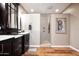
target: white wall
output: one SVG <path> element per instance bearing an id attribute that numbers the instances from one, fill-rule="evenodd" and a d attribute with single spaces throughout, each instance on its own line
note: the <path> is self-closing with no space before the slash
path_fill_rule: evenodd
<path id="1" fill-rule="evenodd" d="M 71 14 L 70 19 L 70 45 L 78 49 L 79 49 L 79 4 L 77 3 L 73 4 L 71 4 L 69 8 L 68 8 L 62 13 L 70 13 Z"/>
<path id="2" fill-rule="evenodd" d="M 39 46 L 40 44 L 40 14 L 27 14 L 30 15 L 30 23 L 32 26 L 32 30 L 30 32 L 30 46 L 33 46 L 31 47 L 35 46 Z"/>
<path id="3" fill-rule="evenodd" d="M 29 27 L 30 21 L 29 17 L 31 17 L 27 14 L 22 14 L 21 19 L 22 28 L 20 29 L 25 31 L 27 31 L 25 32 L 29 31 Z"/>
<path id="4" fill-rule="evenodd" d="M 58 46 L 62 45 L 60 46 L 65 45 L 69 45 L 70 40 L 69 39 L 69 25 L 70 27 L 69 22 L 69 15 L 67 14 L 68 15 L 62 14 L 52 14 L 51 17 L 51 30 L 50 28 L 51 34 L 51 42 L 53 46 Z M 57 34 L 56 31 L 56 18 L 66 18 L 67 23 L 66 21 L 67 25 L 67 30 L 66 34 Z"/>
<path id="5" fill-rule="evenodd" d="M 21 17 L 22 30 L 27 31 L 25 32 L 29 31 L 30 33 L 30 37 L 29 44 L 30 42 L 30 47 L 37 46 L 41 45 L 40 44 L 40 14 L 22 14 Z M 29 30 L 29 24 L 33 25 L 32 26 L 32 30 Z"/>
<path id="6" fill-rule="evenodd" d="M 21 18 L 22 30 L 27 31 L 25 32 L 29 31 L 29 28 L 28 27 L 30 23 L 32 26 L 32 30 L 30 32 L 30 38 L 29 43 L 30 41 L 30 48 L 32 45 L 32 48 L 35 44 L 35 46 L 39 46 L 40 44 L 40 14 L 28 14 L 25 12 L 24 11 L 22 7 L 20 6 L 19 5 L 18 14 L 18 24 L 19 26 L 18 26 L 20 30 L 20 18 Z"/>

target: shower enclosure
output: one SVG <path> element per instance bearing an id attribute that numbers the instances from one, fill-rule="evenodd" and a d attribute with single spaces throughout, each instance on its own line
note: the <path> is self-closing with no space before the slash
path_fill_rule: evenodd
<path id="1" fill-rule="evenodd" d="M 51 45 L 50 32 L 50 22 L 51 18 L 50 14 L 41 14 L 40 21 L 40 44 L 43 45 Z"/>

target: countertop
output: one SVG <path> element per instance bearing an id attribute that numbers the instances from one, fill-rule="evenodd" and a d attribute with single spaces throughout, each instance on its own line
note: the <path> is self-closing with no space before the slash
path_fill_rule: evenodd
<path id="1" fill-rule="evenodd" d="M 30 31 L 26 32 L 17 33 L 20 35 L 22 35 L 30 33 Z"/>
<path id="2" fill-rule="evenodd" d="M 2 35 L 0 35 L 0 41 L 6 40 L 14 37 L 14 36 Z"/>
<path id="3" fill-rule="evenodd" d="M 0 41 L 5 40 L 12 38 L 17 38 L 23 36 L 24 34 L 28 34 L 30 32 L 21 32 L 23 33 L 18 33 L 18 35 L 0 35 Z"/>
<path id="4" fill-rule="evenodd" d="M 12 38 L 17 38 L 23 36 L 21 35 L 0 35 L 0 41 L 5 40 Z"/>

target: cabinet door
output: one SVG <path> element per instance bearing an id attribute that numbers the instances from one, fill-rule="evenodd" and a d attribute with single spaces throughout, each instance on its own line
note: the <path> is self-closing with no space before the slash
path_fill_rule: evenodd
<path id="1" fill-rule="evenodd" d="M 0 42 L 0 55 L 7 56 L 13 55 L 13 51 L 12 47 L 13 49 L 12 40 L 15 38 L 10 38 L 12 39 L 8 39 Z"/>
<path id="2" fill-rule="evenodd" d="M 2 54 L 2 44 L 0 44 L 0 57 Z"/>
<path id="3" fill-rule="evenodd" d="M 4 42 L 3 45 L 3 51 L 4 55 L 11 55 L 11 40 L 8 40 Z"/>
<path id="4" fill-rule="evenodd" d="M 15 39 L 13 44 L 14 46 L 14 55 L 17 56 L 22 55 L 22 37 L 17 38 Z"/>
<path id="5" fill-rule="evenodd" d="M 26 34 L 25 37 L 24 46 L 25 46 L 24 50 L 27 51 L 29 47 L 29 34 Z"/>

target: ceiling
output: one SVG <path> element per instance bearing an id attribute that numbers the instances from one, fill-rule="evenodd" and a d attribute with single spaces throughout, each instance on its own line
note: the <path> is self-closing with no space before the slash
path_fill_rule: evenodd
<path id="1" fill-rule="evenodd" d="M 28 13 L 54 13 L 60 13 L 70 5 L 70 3 L 21 3 L 21 4 L 25 9 Z M 34 9 L 34 12 L 32 12 L 29 10 Z M 56 11 L 56 9 L 59 9 L 59 11 L 57 12 Z"/>

